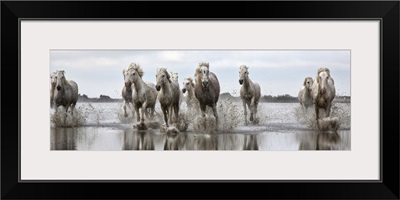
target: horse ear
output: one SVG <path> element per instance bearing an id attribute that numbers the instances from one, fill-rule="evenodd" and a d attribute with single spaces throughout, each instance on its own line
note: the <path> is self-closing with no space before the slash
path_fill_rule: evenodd
<path id="1" fill-rule="evenodd" d="M 166 71 L 167 78 L 170 83 L 171 83 L 170 76 L 168 72 Z"/>

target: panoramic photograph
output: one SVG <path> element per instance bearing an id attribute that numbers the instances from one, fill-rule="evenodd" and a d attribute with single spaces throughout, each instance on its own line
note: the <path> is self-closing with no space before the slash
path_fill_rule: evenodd
<path id="1" fill-rule="evenodd" d="M 351 50 L 346 50 L 50 50 L 49 84 L 50 110 L 50 150 L 95 151 L 146 150 L 162 151 L 169 150 L 198 151 L 211 150 L 240 151 L 244 150 L 277 151 L 323 150 L 351 151 Z"/>

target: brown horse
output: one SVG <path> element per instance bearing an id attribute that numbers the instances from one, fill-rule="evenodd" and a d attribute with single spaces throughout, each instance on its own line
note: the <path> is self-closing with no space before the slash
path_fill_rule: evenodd
<path id="1" fill-rule="evenodd" d="M 55 75 L 56 82 L 56 86 L 54 92 L 54 100 L 56 112 L 59 106 L 63 106 L 66 110 L 67 113 L 69 108 L 70 108 L 71 114 L 72 116 L 76 104 L 78 99 L 78 86 L 75 81 L 71 80 L 67 80 L 65 76 L 65 71 L 61 70 L 58 70 Z"/>
<path id="2" fill-rule="evenodd" d="M 199 63 L 199 65 L 196 70 L 195 75 L 196 80 L 195 89 L 195 95 L 199 102 L 200 108 L 202 112 L 202 116 L 204 117 L 206 116 L 205 111 L 206 113 L 206 106 L 208 106 L 212 108 L 216 121 L 216 127 L 218 127 L 218 119 L 217 110 L 216 106 L 219 98 L 220 90 L 220 85 L 217 76 L 212 72 L 210 72 L 209 67 L 209 63 L 201 62 L 203 63 Z"/>

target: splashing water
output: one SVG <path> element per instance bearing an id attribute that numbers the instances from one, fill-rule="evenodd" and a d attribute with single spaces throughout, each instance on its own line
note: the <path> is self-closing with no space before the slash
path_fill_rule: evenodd
<path id="1" fill-rule="evenodd" d="M 81 108 L 80 107 L 76 107 L 73 112 L 72 114 L 70 109 L 70 111 L 66 112 L 66 109 L 62 106 L 58 107 L 56 113 L 53 109 L 50 114 L 50 118 L 51 124 L 54 127 L 72 127 L 81 126 L 85 124 L 86 124 L 86 116 L 81 112 Z"/>
<path id="2" fill-rule="evenodd" d="M 239 110 L 239 104 L 235 102 L 230 98 L 227 99 L 223 101 L 219 101 L 217 105 L 218 118 L 218 122 L 219 130 L 226 133 L 233 132 L 238 126 L 241 121 L 241 113 Z"/>
<path id="3" fill-rule="evenodd" d="M 125 112 L 123 107 L 124 103 L 125 102 L 119 103 L 118 107 L 120 108 L 117 110 L 117 114 L 119 122 L 120 122 L 124 124 L 130 124 L 134 122 L 135 118 L 133 112 L 135 112 L 133 108 L 133 106 L 131 103 L 131 107 L 126 106 L 126 112 L 128 115 L 129 116 L 125 117 Z"/>
<path id="4" fill-rule="evenodd" d="M 322 126 L 328 126 L 328 124 L 330 124 L 334 130 L 336 127 L 350 128 L 351 123 L 351 119 L 349 110 L 350 108 L 350 104 L 340 103 L 342 104 L 336 104 L 334 103 L 331 108 L 331 113 L 329 117 L 328 118 L 322 117 L 326 115 L 323 109 L 320 109 L 320 116 L 319 120 Z M 297 119 L 300 124 L 307 125 L 307 127 L 314 129 L 318 129 L 317 120 L 316 122 L 315 116 L 315 112 L 314 107 L 307 108 L 305 113 L 300 105 L 296 107 L 294 113 Z"/>

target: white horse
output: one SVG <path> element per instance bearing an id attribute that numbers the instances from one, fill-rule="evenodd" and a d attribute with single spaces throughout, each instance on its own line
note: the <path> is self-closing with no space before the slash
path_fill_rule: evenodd
<path id="1" fill-rule="evenodd" d="M 199 102 L 197 98 L 195 96 L 195 84 L 192 78 L 190 77 L 186 77 L 183 82 L 182 92 L 185 93 L 186 93 L 186 101 L 187 109 L 190 111 L 194 111 L 199 112 L 200 110 Z"/>
<path id="2" fill-rule="evenodd" d="M 132 101 L 132 85 L 130 86 L 124 86 L 122 90 L 122 95 L 124 102 L 123 109 L 124 107 L 124 117 L 128 117 L 128 114 L 126 110 L 127 107 L 132 110 L 133 117 L 134 115 L 134 109 L 132 109 L 131 104 L 133 104 Z"/>
<path id="3" fill-rule="evenodd" d="M 75 108 L 76 103 L 78 99 L 78 86 L 75 81 L 66 79 L 64 70 L 58 70 L 55 75 L 56 83 L 56 88 L 54 91 L 54 98 L 55 108 L 56 112 L 59 106 L 63 106 L 66 110 L 67 113 L 70 107 L 71 115 L 72 115 Z"/>
<path id="4" fill-rule="evenodd" d="M 170 77 L 172 81 L 174 81 L 179 84 L 179 76 L 177 72 L 170 72 Z M 183 93 L 180 89 L 180 94 L 179 105 L 180 107 L 183 99 Z"/>
<path id="5" fill-rule="evenodd" d="M 168 120 L 172 121 L 172 112 L 174 112 L 175 116 L 175 122 L 178 122 L 179 116 L 179 105 L 180 93 L 179 84 L 176 82 L 171 80 L 169 73 L 168 73 L 166 68 L 157 68 L 157 72 L 156 76 L 157 82 L 156 86 L 156 90 L 159 91 L 158 98 L 164 115 L 164 119 L 166 127 L 168 127 Z"/>
<path id="6" fill-rule="evenodd" d="M 298 98 L 299 102 L 301 105 L 303 109 L 303 111 L 306 111 L 306 109 L 314 105 L 312 100 L 311 93 L 313 83 L 313 79 L 310 77 L 306 77 L 304 80 L 303 85 L 298 94 Z"/>
<path id="7" fill-rule="evenodd" d="M 50 86 L 50 107 L 53 108 L 54 106 L 54 94 L 56 86 L 57 80 L 56 76 L 56 72 L 52 72 L 50 75 L 50 82 L 51 80 L 50 84 L 51 88 Z"/>
<path id="8" fill-rule="evenodd" d="M 125 78 L 125 86 L 130 86 L 128 85 L 134 86 L 132 90 L 132 100 L 137 116 L 137 122 L 144 124 L 144 116 L 151 119 L 154 117 L 154 113 L 157 96 L 157 91 L 156 93 L 154 84 L 147 82 L 145 82 L 141 79 L 144 73 L 142 69 L 139 65 L 135 63 L 131 63 L 131 64 L 128 68 L 124 70 Z M 146 109 L 150 109 L 150 116 L 148 116 L 148 112 L 146 112 Z M 139 112 L 139 108 L 141 112 L 141 116 Z"/>
<path id="9" fill-rule="evenodd" d="M 248 68 L 245 64 L 240 66 L 239 77 L 239 81 L 240 85 L 242 85 L 240 90 L 240 94 L 242 101 L 244 112 L 245 122 L 247 125 L 247 115 L 246 104 L 250 111 L 250 121 L 254 122 L 256 118 L 257 114 L 257 109 L 259 100 L 261 95 L 261 91 L 260 87 L 258 83 L 254 82 L 249 78 L 249 73 Z"/>
<path id="10" fill-rule="evenodd" d="M 319 121 L 319 109 L 324 109 L 325 111 L 325 117 L 329 117 L 330 115 L 331 110 L 332 102 L 335 97 L 335 93 L 336 93 L 334 84 L 334 80 L 332 78 L 330 74 L 330 70 L 327 68 L 319 68 L 317 74 L 317 75 L 312 86 L 312 98 L 315 108 L 317 124 L 318 124 L 318 128 L 320 128 Z"/>

